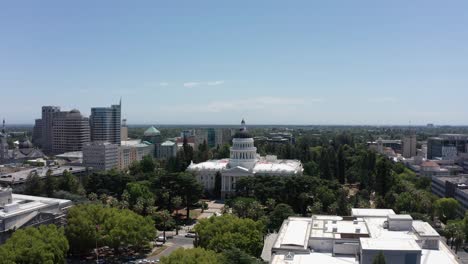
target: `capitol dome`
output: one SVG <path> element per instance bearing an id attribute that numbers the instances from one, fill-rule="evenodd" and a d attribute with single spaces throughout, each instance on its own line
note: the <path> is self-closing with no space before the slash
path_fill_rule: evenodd
<path id="1" fill-rule="evenodd" d="M 254 167 L 257 161 L 257 149 L 254 145 L 254 139 L 247 131 L 246 125 L 244 120 L 242 120 L 240 130 L 234 135 L 233 140 L 233 144 L 230 150 L 230 155 L 229 166 L 234 167 L 239 166 L 250 170 Z"/>

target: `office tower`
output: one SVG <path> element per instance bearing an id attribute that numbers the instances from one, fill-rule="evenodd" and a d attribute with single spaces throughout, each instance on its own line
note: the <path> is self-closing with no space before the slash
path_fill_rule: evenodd
<path id="1" fill-rule="evenodd" d="M 416 146 L 417 148 L 417 142 L 416 135 L 410 135 L 404 137 L 402 142 L 403 146 L 403 157 L 408 158 L 410 158 L 416 156 L 417 152 Z"/>
<path id="2" fill-rule="evenodd" d="M 121 141 L 124 141 L 128 139 L 128 129 L 126 121 L 128 120 L 124 119 L 122 120 L 121 133 Z"/>
<path id="3" fill-rule="evenodd" d="M 56 106 L 43 106 L 42 109 L 42 124 L 41 143 L 43 151 L 48 154 L 52 152 L 52 142 L 53 136 L 52 131 L 54 115 L 59 112 L 60 112 L 60 107 Z"/>
<path id="4" fill-rule="evenodd" d="M 119 163 L 119 148 L 116 144 L 112 144 L 107 142 L 92 142 L 85 145 L 83 149 L 83 164 L 88 167 L 92 167 L 94 170 L 101 171 L 105 171 L 109 170 L 113 168 L 117 168 Z"/>
<path id="5" fill-rule="evenodd" d="M 59 112 L 54 114 L 52 125 L 52 153 L 57 154 L 74 151 L 81 151 L 86 144 L 90 142 L 90 134 L 89 119 L 82 116 L 78 110 L 74 109 L 69 112 Z"/>
<path id="6" fill-rule="evenodd" d="M 113 105 L 110 107 L 96 107 L 91 109 L 90 123 L 91 127 L 91 141 L 103 141 L 108 142 L 114 144 L 121 145 L 121 102 L 117 105 Z"/>
<path id="7" fill-rule="evenodd" d="M 7 160 L 8 158 L 8 149 L 7 136 L 5 128 L 5 119 L 3 119 L 3 122 L 2 129 L 0 132 L 0 162 L 3 162 Z"/>
<path id="8" fill-rule="evenodd" d="M 32 138 L 33 144 L 37 146 L 41 146 L 42 130 L 42 119 L 36 119 L 35 121 L 35 125 L 34 125 Z"/>

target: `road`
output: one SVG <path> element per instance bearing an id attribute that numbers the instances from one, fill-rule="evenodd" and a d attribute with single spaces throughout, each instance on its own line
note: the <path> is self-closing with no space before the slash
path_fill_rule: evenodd
<path id="1" fill-rule="evenodd" d="M 170 255 L 171 253 L 179 248 L 193 248 L 194 238 L 190 238 L 184 237 L 187 231 L 191 230 L 196 223 L 193 225 L 185 226 L 179 231 L 179 235 L 175 236 L 167 241 L 165 245 L 167 248 L 156 256 L 149 257 L 146 259 L 153 260 L 157 260 L 164 256 Z M 224 203 L 219 202 L 215 201 L 207 202 L 209 208 L 203 212 L 197 219 L 201 219 L 208 218 L 216 214 L 220 214 L 223 207 L 224 207 Z"/>
<path id="2" fill-rule="evenodd" d="M 160 259 L 161 257 L 170 255 L 172 252 L 179 248 L 193 248 L 193 243 L 194 239 L 192 238 L 186 238 L 183 233 L 179 235 L 175 236 L 167 241 L 165 245 L 167 248 L 156 256 L 149 257 L 146 259 L 155 260 Z"/>

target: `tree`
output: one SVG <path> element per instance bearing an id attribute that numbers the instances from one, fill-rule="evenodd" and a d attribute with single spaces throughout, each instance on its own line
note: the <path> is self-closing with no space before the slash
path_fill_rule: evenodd
<path id="1" fill-rule="evenodd" d="M 376 182 L 375 191 L 384 197 L 387 192 L 392 187 L 393 183 L 392 166 L 389 160 L 385 158 L 381 158 L 377 161 L 376 168 Z"/>
<path id="2" fill-rule="evenodd" d="M 176 211 L 176 215 L 178 215 L 178 212 L 181 206 L 182 206 L 183 200 L 180 196 L 175 196 L 171 201 Z"/>
<path id="3" fill-rule="evenodd" d="M 294 215 L 294 212 L 290 205 L 284 204 L 278 204 L 272 212 L 270 213 L 269 218 L 269 228 L 278 231 L 281 226 L 284 220 L 288 218 L 289 217 Z"/>
<path id="4" fill-rule="evenodd" d="M 140 162 L 140 168 L 143 173 L 145 173 L 154 172 L 156 165 L 153 158 L 149 155 L 147 155 L 143 157 L 143 158 Z"/>
<path id="5" fill-rule="evenodd" d="M 385 257 L 382 251 L 380 251 L 374 258 L 372 264 L 385 264 L 386 262 Z"/>
<path id="6" fill-rule="evenodd" d="M 342 189 L 338 191 L 337 210 L 337 214 L 342 216 L 346 216 L 349 215 L 349 211 L 348 192 L 346 189 Z"/>
<path id="7" fill-rule="evenodd" d="M 128 201 L 130 205 L 131 206 L 132 206 L 136 205 L 138 200 L 142 201 L 144 207 L 145 206 L 150 206 L 154 204 L 145 204 L 148 200 L 154 199 L 154 196 L 147 184 L 140 182 L 131 182 L 129 183 L 128 183 L 125 190 L 128 195 Z"/>
<path id="8" fill-rule="evenodd" d="M 346 164 L 346 160 L 344 150 L 344 145 L 341 145 L 338 151 L 337 156 L 337 176 L 340 183 L 343 184 L 345 183 L 345 178 Z"/>
<path id="9" fill-rule="evenodd" d="M 166 231 L 173 229 L 175 227 L 175 223 L 169 211 L 165 210 L 157 212 L 152 216 L 155 221 L 157 229 L 163 231 L 163 235 L 165 241 L 166 238 Z"/>
<path id="10" fill-rule="evenodd" d="M 197 203 L 202 196 L 203 192 L 203 188 L 200 184 L 195 178 L 194 175 L 187 173 L 179 173 L 177 176 L 178 191 L 183 195 L 184 202 L 186 207 L 186 213 L 187 211 L 186 217 L 188 221 L 190 218 L 190 208 L 193 204 Z"/>
<path id="11" fill-rule="evenodd" d="M 220 253 L 230 249 L 237 248 L 253 256 L 259 256 L 262 250 L 263 244 L 263 236 L 265 228 L 264 224 L 260 221 L 254 221 L 247 218 L 243 219 L 227 214 L 220 216 L 200 220 L 194 229 L 198 237 L 197 245 L 203 248 L 211 250 Z"/>
<path id="12" fill-rule="evenodd" d="M 221 264 L 225 263 L 222 255 L 210 250 L 206 250 L 202 248 L 198 248 L 188 249 L 180 248 L 171 253 L 169 256 L 162 257 L 160 260 L 162 264 L 196 264 L 200 263 L 213 264 Z"/>
<path id="13" fill-rule="evenodd" d="M 60 178 L 59 189 L 65 191 L 75 194 L 84 195 L 86 193 L 83 187 L 79 181 L 76 176 L 75 176 L 71 173 L 68 171 L 66 169 L 63 173 L 62 177 Z"/>
<path id="14" fill-rule="evenodd" d="M 222 183 L 221 174 L 218 170 L 215 175 L 215 181 L 214 192 L 215 198 L 221 198 L 221 185 Z"/>
<path id="15" fill-rule="evenodd" d="M 87 253 L 96 246 L 96 242 L 101 246 L 108 246 L 116 250 L 120 247 L 136 246 L 141 248 L 147 246 L 149 242 L 153 240 L 156 234 L 154 223 L 150 217 L 143 217 L 127 209 L 122 210 L 115 208 L 105 207 L 99 204 L 76 205 L 70 209 L 67 216 L 67 225 L 65 229 L 65 233 L 72 249 L 74 253 Z"/>
<path id="16" fill-rule="evenodd" d="M 56 178 L 53 176 L 52 175 L 52 170 L 49 169 L 46 174 L 45 183 L 44 182 L 45 188 L 45 192 L 47 196 L 48 197 L 52 197 L 53 194 L 56 189 L 57 189 L 58 185 Z"/>
<path id="17" fill-rule="evenodd" d="M 224 259 L 223 263 L 228 264 L 261 264 L 264 263 L 255 258 L 249 255 L 243 251 L 237 248 L 233 248 L 227 250 L 223 252 Z"/>
<path id="18" fill-rule="evenodd" d="M 457 212 L 460 206 L 458 201 L 452 198 L 440 198 L 435 202 L 434 206 L 436 214 L 442 222 L 447 223 L 448 220 L 451 220 L 456 218 L 457 216 Z"/>
<path id="19" fill-rule="evenodd" d="M 37 173 L 35 172 L 31 172 L 28 176 L 25 182 L 25 188 L 24 190 L 25 194 L 37 196 L 43 194 L 44 186 L 44 184 Z"/>
<path id="20" fill-rule="evenodd" d="M 37 228 L 33 227 L 28 227 L 24 229 L 17 230 L 0 248 L 1 263 L 30 263 L 34 264 L 45 263 L 66 263 L 66 255 L 69 249 L 69 244 L 64 234 L 64 230 L 54 225 L 42 225 Z"/>

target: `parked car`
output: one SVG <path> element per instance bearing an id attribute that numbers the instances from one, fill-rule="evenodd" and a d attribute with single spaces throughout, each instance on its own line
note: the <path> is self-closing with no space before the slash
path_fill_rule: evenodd
<path id="1" fill-rule="evenodd" d="M 164 242 L 162 243 L 166 242 L 166 239 L 168 239 L 163 236 L 158 236 L 158 239 L 157 237 L 156 242 Z"/>
<path id="2" fill-rule="evenodd" d="M 189 231 L 185 236 L 185 237 L 190 238 L 195 238 L 197 236 L 195 232 L 191 231 Z"/>

